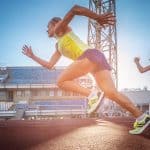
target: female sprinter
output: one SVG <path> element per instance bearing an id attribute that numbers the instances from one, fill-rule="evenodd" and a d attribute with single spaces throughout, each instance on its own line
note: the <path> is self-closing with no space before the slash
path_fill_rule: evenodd
<path id="1" fill-rule="evenodd" d="M 87 74 L 87 73 L 91 73 L 95 79 L 99 87 L 105 94 L 105 96 L 114 101 L 127 110 L 133 114 L 133 116 L 137 118 L 134 124 L 134 129 L 129 132 L 132 134 L 138 134 L 142 133 L 145 128 L 147 127 L 150 122 L 150 116 L 142 113 L 139 109 L 135 107 L 133 103 L 124 95 L 117 91 L 112 80 L 111 73 L 111 69 L 105 58 L 104 54 L 99 50 L 90 47 L 79 39 L 79 37 L 75 35 L 71 28 L 69 24 L 75 15 L 85 16 L 96 21 L 103 27 L 108 24 L 110 25 L 114 24 L 115 20 L 114 16 L 110 13 L 99 15 L 93 12 L 86 8 L 76 5 L 65 15 L 66 16 L 62 19 L 58 17 L 55 17 L 50 20 L 48 24 L 48 28 L 47 32 L 49 37 L 53 37 L 57 39 L 56 50 L 48 62 L 36 56 L 32 51 L 31 46 L 24 45 L 22 49 L 24 54 L 46 68 L 51 69 L 56 63 L 60 59 L 61 55 L 65 56 L 75 61 L 65 69 L 61 74 L 58 79 L 57 84 L 60 88 L 71 91 L 76 92 L 88 97 L 89 102 L 89 106 L 88 114 L 92 113 L 96 108 L 95 105 L 98 105 L 100 102 L 96 92 L 91 91 L 88 89 L 80 86 L 74 82 L 74 79 Z"/>

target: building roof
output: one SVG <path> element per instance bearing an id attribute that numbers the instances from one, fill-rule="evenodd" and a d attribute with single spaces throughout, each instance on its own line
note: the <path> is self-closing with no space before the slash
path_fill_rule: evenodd
<path id="1" fill-rule="evenodd" d="M 58 75 L 65 69 L 62 68 L 54 70 L 49 70 L 42 67 L 7 67 L 8 78 L 0 84 L 51 84 L 56 83 Z"/>
<path id="2" fill-rule="evenodd" d="M 146 91 L 142 90 L 140 91 L 125 91 L 123 92 L 126 96 L 130 98 L 132 102 L 136 103 L 134 104 L 140 104 L 138 105 L 143 104 L 150 104 L 150 91 L 148 90 L 144 90 Z"/>

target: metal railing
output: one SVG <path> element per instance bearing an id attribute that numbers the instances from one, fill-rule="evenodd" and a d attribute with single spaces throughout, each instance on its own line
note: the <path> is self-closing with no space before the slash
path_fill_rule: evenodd
<path id="1" fill-rule="evenodd" d="M 6 111 L 10 109 L 13 105 L 15 103 L 11 102 L 0 102 L 0 111 Z"/>

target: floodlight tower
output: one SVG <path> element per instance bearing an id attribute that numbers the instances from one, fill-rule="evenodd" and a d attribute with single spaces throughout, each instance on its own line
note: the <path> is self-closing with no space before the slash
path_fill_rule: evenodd
<path id="1" fill-rule="evenodd" d="M 104 28 L 100 27 L 98 23 L 91 19 L 89 19 L 88 24 L 88 44 L 98 49 L 104 53 L 109 63 L 112 68 L 112 75 L 116 88 L 118 88 L 118 78 L 117 61 L 117 40 L 116 27 L 116 23 L 113 25 L 109 25 Z M 115 0 L 89 0 L 89 9 L 98 14 L 102 14 L 110 12 L 114 14 L 116 17 L 116 11 Z"/>

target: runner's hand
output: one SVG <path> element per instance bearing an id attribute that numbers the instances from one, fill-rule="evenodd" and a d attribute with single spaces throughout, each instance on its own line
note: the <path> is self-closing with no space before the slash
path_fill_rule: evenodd
<path id="1" fill-rule="evenodd" d="M 139 63 L 140 59 L 139 57 L 135 57 L 134 60 L 135 63 Z"/>
<path id="2" fill-rule="evenodd" d="M 104 27 L 108 25 L 114 25 L 116 21 L 115 16 L 114 17 L 113 13 L 106 13 L 104 14 L 99 16 L 96 20 L 102 27 Z"/>
<path id="3" fill-rule="evenodd" d="M 24 45 L 22 49 L 22 53 L 27 56 L 31 58 L 35 55 L 33 54 L 31 46 Z"/>

